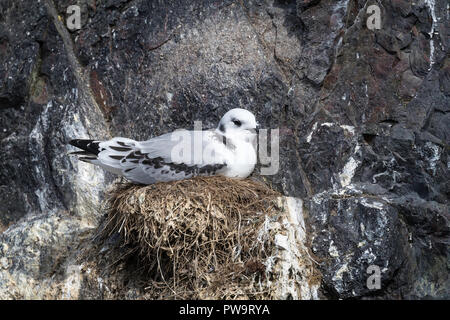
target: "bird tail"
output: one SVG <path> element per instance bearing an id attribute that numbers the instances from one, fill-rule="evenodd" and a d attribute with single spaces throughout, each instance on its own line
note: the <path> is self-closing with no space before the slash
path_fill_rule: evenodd
<path id="1" fill-rule="evenodd" d="M 98 158 L 97 157 L 100 151 L 100 146 L 99 148 L 100 141 L 93 140 L 87 139 L 74 139 L 69 141 L 69 144 L 83 150 L 84 151 L 75 151 L 68 154 L 72 155 L 76 155 L 79 156 L 79 160 L 86 162 L 91 163 L 92 160 L 97 160 Z"/>

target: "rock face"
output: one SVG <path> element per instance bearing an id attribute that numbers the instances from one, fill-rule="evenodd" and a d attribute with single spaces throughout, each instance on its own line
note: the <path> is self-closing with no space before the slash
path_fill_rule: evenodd
<path id="1" fill-rule="evenodd" d="M 204 127 L 213 127 L 228 109 L 242 107 L 253 111 L 264 128 L 280 128 L 280 168 L 277 174 L 269 176 L 254 174 L 288 196 L 301 198 L 310 247 L 318 259 L 323 276 L 321 290 L 322 298 L 449 298 L 449 195 L 450 95 L 449 23 L 446 0 L 396 1 L 331 0 L 263 1 L 174 1 L 160 2 L 137 0 L 18 1 L 4 0 L 0 2 L 0 217 L 0 296 L 14 298 L 68 298 L 81 297 L 70 281 L 77 281 L 78 266 L 69 262 L 99 223 L 102 200 L 114 178 L 102 170 L 68 157 L 66 141 L 74 137 L 91 137 L 101 139 L 116 136 L 144 139 L 179 128 L 193 128 L 193 120 L 202 120 Z M 66 26 L 68 5 L 81 7 L 81 30 L 70 31 Z M 372 31 L 367 28 L 368 6 L 376 4 L 380 9 L 381 29 Z M 368 286 L 369 266 L 380 269 L 380 286 Z"/>

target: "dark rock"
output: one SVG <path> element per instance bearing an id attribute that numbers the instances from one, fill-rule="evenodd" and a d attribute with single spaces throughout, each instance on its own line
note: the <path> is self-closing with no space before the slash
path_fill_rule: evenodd
<path id="1" fill-rule="evenodd" d="M 143 140 L 179 128 L 193 128 L 193 120 L 202 120 L 204 129 L 214 127 L 222 115 L 231 108 L 242 107 L 253 111 L 264 128 L 280 128 L 280 171 L 272 176 L 260 176 L 258 167 L 253 178 L 262 179 L 286 195 L 301 198 L 308 213 L 307 230 L 323 274 L 322 287 L 324 298 L 448 298 L 449 210 L 449 147 L 450 107 L 449 30 L 446 0 L 411 1 L 400 0 L 375 2 L 338 0 L 167 1 L 163 3 L 137 0 L 80 1 L 82 29 L 70 31 L 65 27 L 66 10 L 71 1 L 19 1 L 5 0 L 0 2 L 0 210 L 0 231 L 5 230 L 1 240 L 16 261 L 0 261 L 0 265 L 22 265 L 28 240 L 20 238 L 27 229 L 44 237 L 63 237 L 61 244 L 79 245 L 99 223 L 103 196 L 114 177 L 97 168 L 68 157 L 68 140 L 75 138 L 104 139 L 114 135 Z M 79 268 L 58 269 L 70 254 L 52 239 L 47 251 L 38 252 L 45 240 L 35 240 L 34 254 L 41 255 L 42 272 L 26 269 L 28 277 L 41 280 L 65 272 L 68 278 Z M 367 7 L 370 3 L 381 5 L 382 29 L 371 31 L 366 27 Z M 382 271 L 381 288 L 373 291 L 367 287 L 367 267 L 377 265 Z M 51 259 L 56 253 L 61 259 L 54 263 Z"/>

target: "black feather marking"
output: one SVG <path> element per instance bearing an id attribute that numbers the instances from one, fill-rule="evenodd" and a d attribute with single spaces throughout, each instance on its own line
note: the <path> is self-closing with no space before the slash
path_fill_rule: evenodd
<path id="1" fill-rule="evenodd" d="M 236 148 L 236 146 L 232 143 L 231 139 L 227 139 L 225 135 L 220 134 L 216 133 L 214 133 L 214 139 L 215 139 L 225 145 L 228 149 L 233 150 L 237 149 Z"/>
<path id="2" fill-rule="evenodd" d="M 126 157 L 126 159 L 142 159 L 143 157 L 144 156 L 140 156 L 136 155 L 136 152 L 133 152 L 129 154 Z"/>
<path id="3" fill-rule="evenodd" d="M 198 171 L 199 174 L 210 174 L 214 175 L 216 172 L 217 171 L 221 169 L 225 166 L 227 165 L 223 164 L 216 164 L 214 165 L 207 165 L 199 168 Z"/>
<path id="4" fill-rule="evenodd" d="M 87 151 L 73 151 L 75 152 L 70 152 L 69 155 L 73 155 L 88 156 L 95 156 L 95 155 Z"/>
<path id="5" fill-rule="evenodd" d="M 69 144 L 83 150 L 88 152 L 94 155 L 98 155 L 99 151 L 99 141 L 92 140 L 86 139 L 74 139 L 70 141 L 69 140 Z"/>
<path id="6" fill-rule="evenodd" d="M 153 158 L 147 158 L 142 162 L 142 164 L 151 166 L 154 169 L 159 169 L 165 166 L 169 167 L 170 171 L 174 171 L 177 173 L 184 172 L 186 176 L 191 174 L 195 176 L 198 175 L 214 175 L 219 170 L 225 167 L 227 164 L 204 165 L 206 166 L 199 167 L 195 165 L 190 166 L 186 164 L 178 164 L 169 162 L 165 162 L 161 157 Z M 169 173 L 167 170 L 162 170 L 161 174 L 165 174 Z"/>
<path id="7" fill-rule="evenodd" d="M 134 146 L 136 145 L 133 143 L 129 143 L 129 144 L 128 146 L 125 142 L 119 141 L 117 141 L 117 145 L 118 144 L 121 146 L 125 147 L 129 147 L 129 145 Z"/>
<path id="8" fill-rule="evenodd" d="M 81 158 L 77 158 L 81 161 L 82 161 L 90 163 L 90 160 L 97 160 L 97 158 L 93 157 L 79 157 Z"/>
<path id="9" fill-rule="evenodd" d="M 238 127 L 242 126 L 241 125 L 241 121 L 238 120 L 234 118 L 233 117 L 232 122 Z"/>
<path id="10" fill-rule="evenodd" d="M 146 159 L 141 162 L 144 163 L 142 164 L 151 166 L 156 169 L 162 168 L 165 164 L 163 158 L 159 157 L 153 158 L 146 157 Z"/>
<path id="11" fill-rule="evenodd" d="M 130 151 L 133 149 L 126 147 L 120 147 L 110 146 L 110 148 L 116 151 L 124 152 L 125 151 Z"/>
<path id="12" fill-rule="evenodd" d="M 124 170 L 125 173 L 129 172 L 134 169 L 136 168 L 129 168 Z"/>
<path id="13" fill-rule="evenodd" d="M 109 155 L 109 157 L 115 160 L 122 160 L 123 156 L 117 155 Z"/>

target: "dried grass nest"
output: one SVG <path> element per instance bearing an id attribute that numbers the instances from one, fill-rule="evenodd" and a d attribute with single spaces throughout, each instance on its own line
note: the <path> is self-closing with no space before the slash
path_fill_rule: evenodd
<path id="1" fill-rule="evenodd" d="M 214 177 L 202 177 L 166 183 L 158 183 L 146 186 L 128 185 L 119 186 L 109 198 L 107 216 L 99 235 L 105 239 L 119 232 L 122 245 L 133 248 L 148 272 L 146 297 L 152 299 L 258 299 L 270 297 L 261 284 L 265 279 L 265 268 L 264 263 L 270 254 L 270 248 L 273 244 L 271 237 L 262 237 L 260 233 L 268 213 L 272 214 L 277 208 L 276 199 L 281 195 L 260 182 L 247 179 L 239 180 L 216 176 Z"/>

